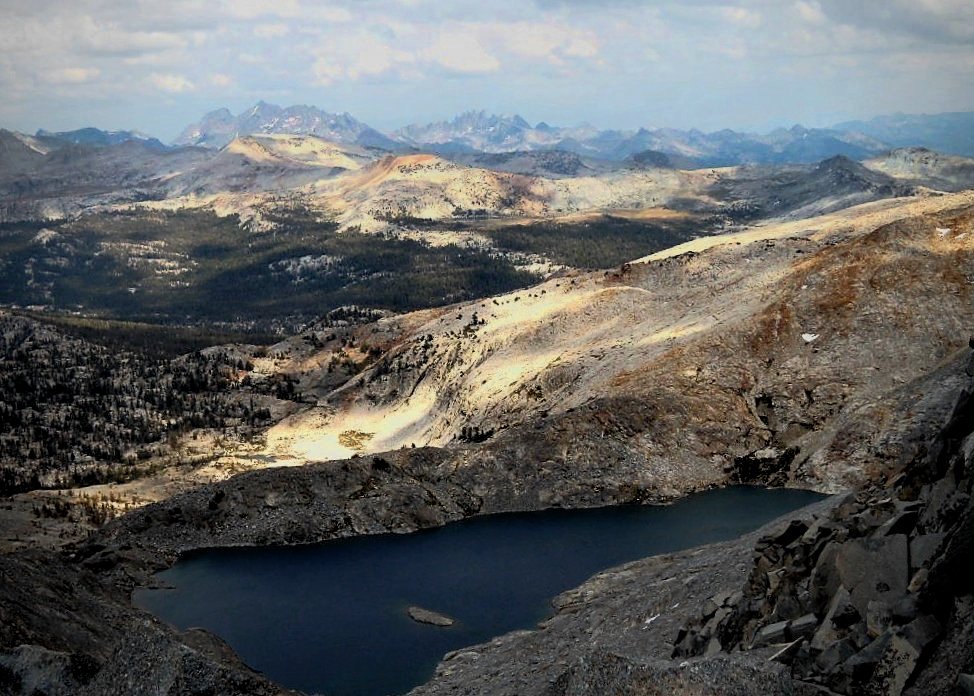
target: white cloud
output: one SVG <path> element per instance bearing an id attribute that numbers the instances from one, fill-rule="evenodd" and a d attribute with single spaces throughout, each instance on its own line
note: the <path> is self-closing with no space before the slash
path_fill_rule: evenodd
<path id="1" fill-rule="evenodd" d="M 740 6 L 726 6 L 719 9 L 723 19 L 731 24 L 749 29 L 754 29 L 761 26 L 763 22 L 763 16 L 759 12 Z"/>
<path id="2" fill-rule="evenodd" d="M 561 22 L 551 21 L 537 22 L 495 23 L 484 27 L 483 31 L 508 51 L 516 55 L 528 58 L 558 63 L 565 57 L 580 58 L 593 58 L 599 53 L 599 41 L 596 35 L 591 31 L 574 27 Z"/>
<path id="3" fill-rule="evenodd" d="M 153 73 L 149 75 L 149 83 L 160 91 L 176 94 L 193 91 L 197 88 L 190 80 L 181 75 L 169 73 L 167 74 Z"/>
<path id="4" fill-rule="evenodd" d="M 97 78 L 101 73 L 100 69 L 94 68 L 72 67 L 74 68 L 66 68 L 50 71 L 45 75 L 46 81 L 52 84 L 80 84 L 90 82 Z"/>
<path id="5" fill-rule="evenodd" d="M 312 72 L 315 79 L 315 83 L 324 86 L 330 86 L 343 77 L 345 73 L 343 69 L 333 58 L 322 56 L 316 60 L 312 66 Z"/>
<path id="6" fill-rule="evenodd" d="M 315 48 L 316 59 L 312 67 L 312 72 L 318 84 L 329 85 L 341 80 L 354 81 L 393 72 L 401 74 L 416 62 L 416 57 L 408 51 L 397 48 L 381 37 L 367 32 L 358 32 L 337 38 L 326 46 Z"/>
<path id="7" fill-rule="evenodd" d="M 470 33 L 447 31 L 441 33 L 434 43 L 425 49 L 422 54 L 425 59 L 453 72 L 460 73 L 484 73 L 496 71 L 501 65 L 500 61 L 484 47 L 476 36 Z"/>
<path id="8" fill-rule="evenodd" d="M 272 24 L 259 24 L 253 28 L 253 32 L 256 37 L 269 39 L 272 38 L 279 38 L 287 35 L 291 31 L 287 24 L 280 23 Z"/>
<path id="9" fill-rule="evenodd" d="M 846 0 L 820 0 L 821 7 L 830 20 L 854 25 L 860 27 L 912 36 L 925 40 L 955 41 L 969 42 L 974 40 L 974 3 L 969 0 L 884 0 L 880 2 L 850 2 Z"/>
<path id="10" fill-rule="evenodd" d="M 345 70 L 347 76 L 353 80 L 368 76 L 383 74 L 395 68 L 405 66 L 414 62 L 414 58 L 410 53 L 395 48 L 378 37 L 366 34 L 358 37 L 354 42 L 356 50 L 351 51 Z"/>
<path id="11" fill-rule="evenodd" d="M 310 70 L 317 84 L 328 85 L 383 76 L 393 76 L 402 80 L 417 80 L 436 73 L 451 73 L 457 75 L 482 75 L 500 71 L 506 65 L 525 70 L 537 65 L 565 66 L 568 62 L 597 59 L 601 44 L 596 33 L 558 21 L 477 22 L 452 21 L 417 23 L 380 13 L 370 22 L 362 22 L 365 28 L 337 34 L 313 25 L 301 27 L 300 32 L 314 38 L 309 50 L 315 58 Z"/>
<path id="12" fill-rule="evenodd" d="M 182 50 L 188 46 L 188 38 L 177 33 L 153 31 L 130 31 L 114 23 L 103 23 L 90 17 L 81 17 L 74 26 L 61 29 L 70 36 L 70 39 L 78 51 L 84 54 L 93 55 L 118 56 L 144 54 L 168 50 Z"/>
<path id="13" fill-rule="evenodd" d="M 595 58 L 599 53 L 599 46 L 597 41 L 593 39 L 581 38 L 575 38 L 568 42 L 564 47 L 563 51 L 566 56 L 585 58 Z"/>
<path id="14" fill-rule="evenodd" d="M 227 74 L 219 73 L 215 73 L 209 77 L 209 82 L 212 86 L 223 88 L 231 86 L 234 82 L 233 78 Z"/>
<path id="15" fill-rule="evenodd" d="M 315 6 L 302 8 L 301 17 L 308 20 L 335 23 L 345 23 L 354 21 L 355 15 L 348 9 L 342 7 L 332 6 Z"/>
<path id="16" fill-rule="evenodd" d="M 818 2 L 814 0 L 798 0 L 795 6 L 800 18 L 804 23 L 815 25 L 822 25 L 827 22 L 827 18 Z"/>
<path id="17" fill-rule="evenodd" d="M 291 18 L 300 16 L 302 10 L 297 0 L 223 0 L 221 6 L 224 13 L 228 16 L 238 19 L 251 20 L 263 17 L 278 17 Z"/>

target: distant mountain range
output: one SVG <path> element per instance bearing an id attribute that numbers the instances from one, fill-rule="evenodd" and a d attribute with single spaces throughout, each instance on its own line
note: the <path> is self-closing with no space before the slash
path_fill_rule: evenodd
<path id="1" fill-rule="evenodd" d="M 916 115 L 898 114 L 880 116 L 867 121 L 851 121 L 838 124 L 832 128 L 839 130 L 859 132 L 895 147 L 924 147 L 943 153 L 970 157 L 974 155 L 974 112 L 955 112 L 949 113 Z"/>
<path id="2" fill-rule="evenodd" d="M 656 129 L 639 129 L 635 131 L 599 130 L 587 125 L 574 128 L 553 127 L 543 122 L 533 126 L 519 116 L 502 117 L 481 112 L 467 112 L 448 122 L 409 126 L 394 133 L 399 139 L 415 147 L 445 154 L 481 152 L 492 153 L 532 150 L 560 150 L 588 157 L 616 160 L 638 157 L 652 159 L 654 152 L 690 166 L 725 166 L 746 163 L 808 163 L 838 155 L 859 159 L 890 149 L 884 143 L 856 132 L 842 132 L 826 129 L 808 129 L 798 126 L 788 130 L 780 129 L 766 135 L 744 134 L 729 129 L 707 134 L 698 130 Z"/>
<path id="3" fill-rule="evenodd" d="M 330 113 L 313 106 L 298 105 L 283 107 L 261 101 L 237 116 L 224 107 L 207 114 L 198 122 L 186 127 L 171 147 L 193 146 L 219 150 L 238 138 L 253 135 L 311 135 L 342 145 L 353 145 L 396 153 L 429 152 L 460 161 L 483 156 L 554 152 L 585 158 L 589 165 L 597 161 L 647 163 L 684 169 L 749 164 L 808 164 L 839 155 L 860 161 L 901 147 L 925 147 L 947 154 L 974 157 L 974 112 L 947 113 L 934 115 L 886 115 L 866 121 L 848 121 L 829 128 L 807 128 L 799 125 L 762 134 L 740 132 L 728 129 L 712 132 L 666 128 L 626 130 L 602 130 L 587 124 L 574 127 L 558 127 L 542 122 L 533 125 L 519 115 L 505 116 L 469 110 L 448 121 L 409 125 L 387 135 L 346 113 Z M 136 131 L 107 131 L 89 127 L 67 132 L 38 131 L 31 141 L 35 150 L 47 152 L 69 145 L 107 146 L 134 141 L 161 153 L 171 146 Z"/>
<path id="4" fill-rule="evenodd" d="M 710 167 L 754 164 L 811 163 L 839 155 L 861 160 L 897 147 L 922 146 L 953 154 L 974 156 L 974 113 L 945 114 L 928 116 L 885 116 L 863 122 L 849 122 L 829 128 L 806 128 L 800 125 L 763 134 L 745 133 L 726 129 L 709 133 L 669 128 L 626 130 L 602 130 L 587 124 L 575 127 L 556 127 L 543 122 L 533 125 L 519 115 L 502 116 L 479 111 L 466 112 L 449 121 L 407 126 L 386 135 L 348 114 L 329 113 L 312 106 L 281 107 L 261 101 L 238 116 L 224 108 L 212 112 L 186 128 L 174 144 L 221 148 L 238 136 L 257 134 L 290 134 L 313 135 L 342 144 L 351 144 L 400 152 L 419 149 L 449 157 L 469 155 L 558 150 L 589 158 L 619 161 L 628 159 L 662 161 L 664 156 L 678 167 Z"/>
<path id="5" fill-rule="evenodd" d="M 68 144 L 102 146 L 116 145 L 132 141 L 140 142 L 150 148 L 161 151 L 168 150 L 167 146 L 157 139 L 136 131 L 107 131 L 92 127 L 75 130 L 62 132 L 51 132 L 43 129 L 38 130 L 35 137 L 41 141 L 56 145 L 63 143 Z"/>

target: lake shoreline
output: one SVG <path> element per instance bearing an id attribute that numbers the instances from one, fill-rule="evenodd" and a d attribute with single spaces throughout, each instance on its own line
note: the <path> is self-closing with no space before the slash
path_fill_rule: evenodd
<path id="1" fill-rule="evenodd" d="M 223 548 L 193 551 L 156 579 L 173 589 L 136 591 L 134 601 L 179 629 L 200 626 L 226 640 L 243 659 L 272 678 L 304 691 L 343 694 L 380 694 L 403 691 L 426 681 L 443 655 L 461 653 L 472 645 L 554 620 L 553 603 L 564 592 L 620 566 L 738 537 L 779 517 L 821 502 L 819 495 L 805 491 L 738 486 L 692 494 L 671 505 L 613 506 L 581 510 L 555 510 L 475 516 L 461 521 L 407 535 L 384 534 L 292 546 Z M 436 613 L 417 612 L 416 607 L 435 607 Z M 305 646 L 314 646 L 314 657 L 304 655 Z M 371 664 L 377 654 L 386 656 L 380 664 Z M 243 609 L 260 606 L 259 613 Z"/>

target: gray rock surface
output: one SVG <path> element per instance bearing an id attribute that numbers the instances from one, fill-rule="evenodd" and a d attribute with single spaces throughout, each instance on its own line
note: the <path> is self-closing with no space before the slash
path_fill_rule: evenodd
<path id="1" fill-rule="evenodd" d="M 182 635 L 129 604 L 127 594 L 102 575 L 45 553 L 24 552 L 0 557 L 0 683 L 0 694 L 99 696 L 134 694 L 157 696 L 178 696 L 189 693 L 267 696 L 292 692 L 273 684 L 246 667 L 223 642 L 212 636 Z"/>
<path id="2" fill-rule="evenodd" d="M 454 625 L 455 620 L 448 616 L 431 610 L 416 606 L 409 606 L 406 611 L 410 618 L 417 622 L 434 626 L 443 627 L 448 627 Z"/>
<path id="3" fill-rule="evenodd" d="M 974 458 L 969 445 L 974 434 L 974 386 L 972 382 L 956 399 L 941 428 L 928 433 L 902 471 L 891 479 L 889 487 L 870 486 L 836 504 L 822 519 L 815 519 L 804 531 L 799 520 L 776 535 L 763 536 L 756 548 L 754 566 L 736 610 L 718 626 L 691 621 L 676 636 L 674 656 L 703 655 L 700 645 L 711 634 L 718 635 L 724 649 L 759 649 L 775 638 L 790 634 L 795 623 L 779 621 L 781 603 L 811 611 L 802 620 L 806 640 L 774 657 L 791 666 L 793 677 L 845 694 L 951 693 L 953 685 L 974 661 L 974 641 L 967 623 L 972 617 L 971 587 L 961 559 L 971 560 L 971 492 L 974 487 Z M 974 356 L 963 356 L 956 365 L 969 375 Z"/>

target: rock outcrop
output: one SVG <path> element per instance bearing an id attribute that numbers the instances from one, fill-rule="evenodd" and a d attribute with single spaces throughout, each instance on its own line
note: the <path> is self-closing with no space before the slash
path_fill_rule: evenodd
<path id="1" fill-rule="evenodd" d="M 455 621 L 450 617 L 431 610 L 416 606 L 411 606 L 407 608 L 407 613 L 411 619 L 419 623 L 440 627 L 448 627 L 454 625 Z"/>
<path id="2" fill-rule="evenodd" d="M 214 694 L 267 696 L 292 693 L 253 672 L 216 636 L 197 630 L 181 634 L 128 603 L 128 594 L 97 571 L 97 564 L 74 563 L 49 553 L 24 552 L 0 557 L 0 693 L 57 696 L 107 696 L 111 694 L 152 694 L 174 696 L 185 694 Z"/>
<path id="3" fill-rule="evenodd" d="M 717 601 L 676 635 L 674 658 L 730 650 L 775 649 L 772 660 L 788 665 L 796 679 L 822 685 L 834 692 L 852 694 L 942 693 L 974 666 L 974 648 L 970 627 L 974 622 L 974 586 L 968 574 L 974 545 L 974 389 L 973 384 L 960 395 L 939 435 L 925 442 L 920 454 L 892 479 L 888 487 L 872 486 L 850 495 L 830 511 L 807 520 L 795 520 L 777 534 L 761 538 L 755 547 L 753 568 L 743 590 Z M 974 357 L 966 370 L 974 376 Z"/>

